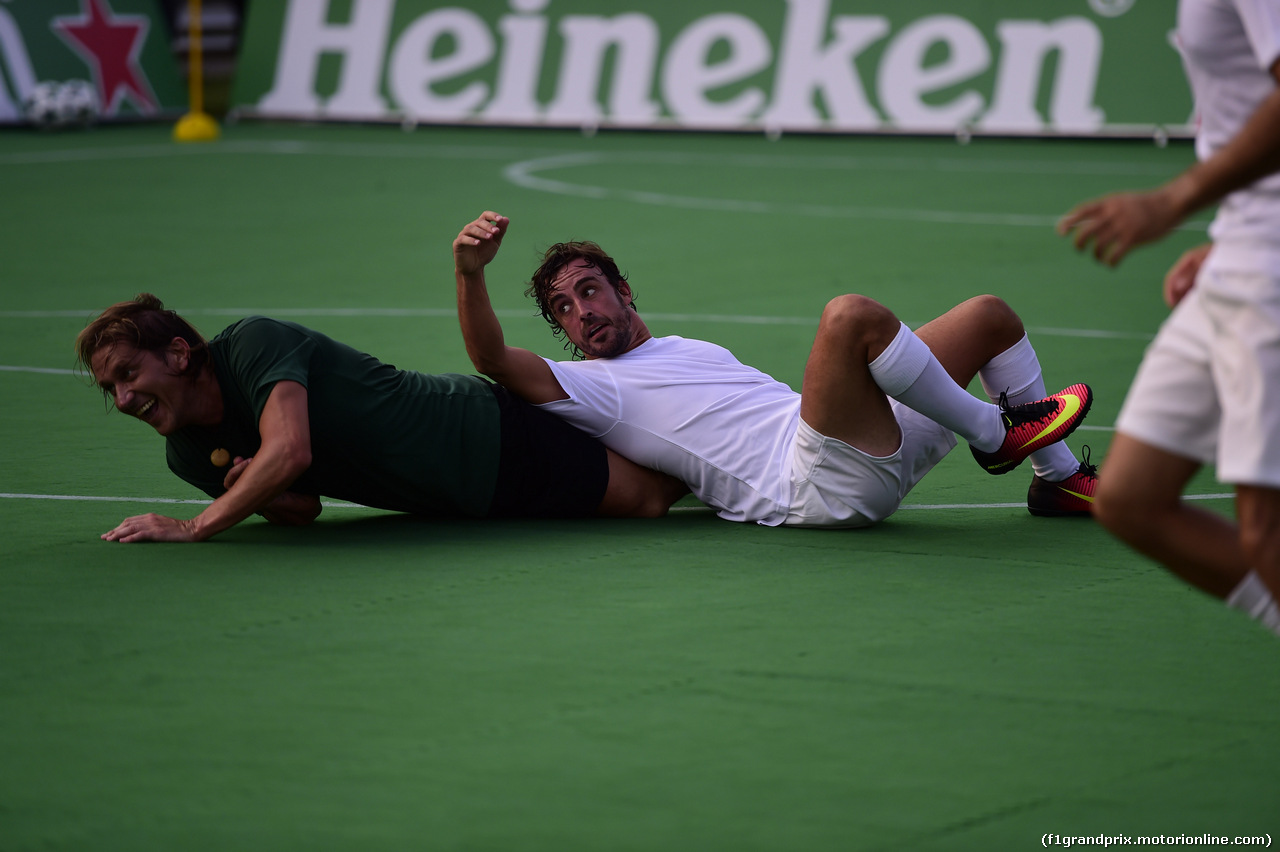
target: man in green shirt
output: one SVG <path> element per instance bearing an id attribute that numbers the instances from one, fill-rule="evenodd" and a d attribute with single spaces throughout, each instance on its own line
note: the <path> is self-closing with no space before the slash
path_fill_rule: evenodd
<path id="1" fill-rule="evenodd" d="M 149 294 L 113 306 L 88 325 L 76 340 L 79 360 L 115 408 L 145 422 L 166 438 L 168 465 L 175 474 L 215 498 L 198 516 L 186 520 L 151 514 L 128 518 L 101 537 L 110 541 L 202 541 L 258 512 L 274 524 L 305 525 L 321 513 L 321 496 L 412 514 L 500 517 L 661 516 L 685 490 L 677 481 L 629 462 L 565 423 L 509 395 L 504 388 L 474 376 L 425 374 L 400 370 L 304 326 L 261 317 L 241 319 L 207 342 L 187 321 Z"/>

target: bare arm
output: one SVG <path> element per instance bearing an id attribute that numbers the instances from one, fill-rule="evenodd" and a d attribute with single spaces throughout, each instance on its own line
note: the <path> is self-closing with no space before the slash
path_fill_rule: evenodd
<path id="1" fill-rule="evenodd" d="M 322 512 L 322 506 L 318 496 L 286 490 L 257 512 L 272 524 L 287 526 L 305 526 L 314 521 Z M 254 458 L 237 457 L 224 479 L 224 487 L 229 491 Z"/>
<path id="2" fill-rule="evenodd" d="M 311 449 L 306 387 L 296 382 L 280 381 L 271 391 L 259 421 L 261 445 L 251 464 L 246 465 L 228 490 L 195 518 L 182 520 L 151 514 L 129 518 L 101 537 L 106 540 L 124 542 L 157 541 L 189 542 L 205 540 L 271 505 L 311 464 Z"/>
<path id="3" fill-rule="evenodd" d="M 1063 235 L 1074 233 L 1073 242 L 1078 250 L 1086 250 L 1092 241 L 1094 256 L 1103 263 L 1115 267 L 1132 248 L 1161 239 L 1191 214 L 1280 169 L 1280 88 L 1276 88 L 1262 103 L 1237 135 L 1209 159 L 1194 165 L 1168 183 L 1152 191 L 1118 193 L 1083 203 L 1068 213 L 1058 224 L 1058 232 Z M 1280 84 L 1280 60 L 1271 67 L 1271 74 Z"/>
<path id="4" fill-rule="evenodd" d="M 311 524 L 323 510 L 318 496 L 285 491 L 257 513 L 273 524 L 284 526 L 305 526 Z"/>
<path id="5" fill-rule="evenodd" d="M 484 268 L 496 255 L 509 224 L 509 218 L 487 210 L 478 218 L 465 226 L 453 243 L 458 313 L 466 350 L 476 369 L 529 402 L 537 404 L 568 398 L 551 369 L 541 357 L 528 350 L 507 346 L 500 323 L 492 307 L 487 290 Z"/>

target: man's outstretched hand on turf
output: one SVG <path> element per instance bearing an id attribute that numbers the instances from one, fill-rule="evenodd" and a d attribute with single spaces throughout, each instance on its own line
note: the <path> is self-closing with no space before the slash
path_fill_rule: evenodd
<path id="1" fill-rule="evenodd" d="M 162 542 L 192 542 L 200 540 L 195 531 L 192 520 L 181 520 L 152 513 L 148 514 L 127 518 L 115 528 L 101 536 L 102 540 L 126 543 L 155 541 Z"/>

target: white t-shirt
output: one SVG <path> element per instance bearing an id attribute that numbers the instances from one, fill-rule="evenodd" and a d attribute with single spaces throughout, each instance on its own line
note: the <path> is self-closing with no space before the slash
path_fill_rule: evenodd
<path id="1" fill-rule="evenodd" d="M 1195 152 L 1200 160 L 1206 160 L 1236 136 L 1264 99 L 1277 87 L 1269 69 L 1280 55 L 1280 5 L 1273 0 L 1181 0 L 1178 10 L 1177 39 L 1196 105 L 1198 124 Z M 1280 173 L 1273 174 L 1229 195 L 1221 205 L 1209 233 L 1213 239 L 1280 245 Z"/>
<path id="2" fill-rule="evenodd" d="M 791 453 L 799 420 L 800 394 L 755 368 L 740 363 L 727 349 L 708 342 L 671 336 L 651 339 L 619 357 L 573 362 L 547 361 L 569 398 L 540 406 L 602 441 L 607 447 L 644 466 L 670 474 L 688 484 L 693 494 L 728 520 L 778 524 L 785 518 L 790 502 Z"/>

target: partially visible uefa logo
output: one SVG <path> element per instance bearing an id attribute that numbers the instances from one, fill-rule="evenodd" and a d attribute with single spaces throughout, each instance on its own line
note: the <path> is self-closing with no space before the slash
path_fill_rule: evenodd
<path id="1" fill-rule="evenodd" d="M 1096 14 L 1105 17 L 1117 17 L 1126 13 L 1132 8 L 1136 0 L 1088 0 L 1089 5 Z"/>

